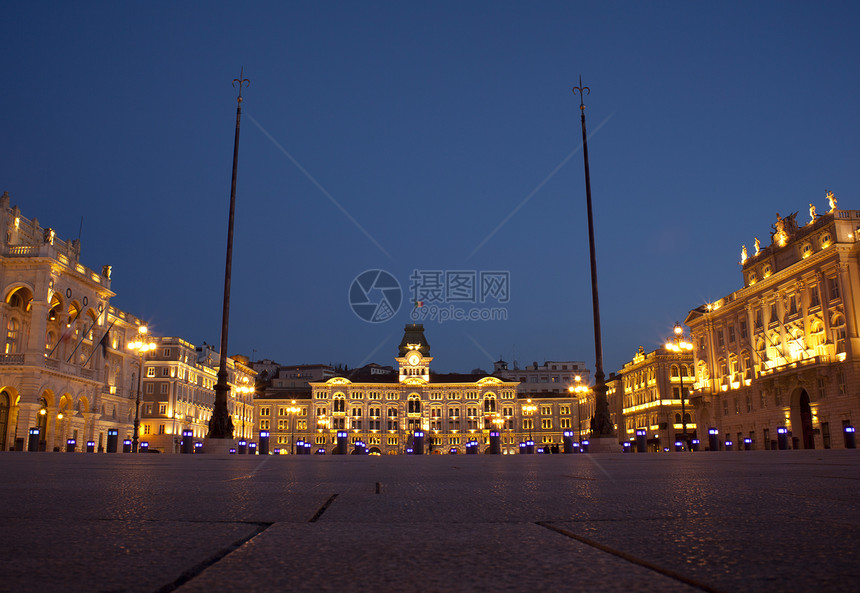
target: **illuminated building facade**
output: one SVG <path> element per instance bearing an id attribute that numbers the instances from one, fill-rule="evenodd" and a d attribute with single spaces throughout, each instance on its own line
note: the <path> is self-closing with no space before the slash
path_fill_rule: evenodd
<path id="1" fill-rule="evenodd" d="M 4 234 L 0 259 L 0 288 L 3 300 L 0 306 L 0 322 L 5 331 L 0 359 L 0 448 L 21 450 L 27 448 L 29 428 L 40 428 L 39 447 L 42 451 L 65 450 L 69 439 L 75 439 L 75 450 L 84 450 L 89 440 L 98 448 L 105 447 L 107 430 L 116 429 L 120 439 L 131 438 L 139 359 L 125 348 L 126 341 L 136 335 L 140 320 L 111 306 L 110 265 L 96 272 L 79 263 L 80 247 L 78 241 L 63 241 L 49 228 L 42 227 L 37 219 L 27 220 L 17 206 L 11 207 L 8 192 L 0 196 L 0 228 Z"/>
<path id="2" fill-rule="evenodd" d="M 692 310 L 686 320 L 695 348 L 695 383 L 692 398 L 702 431 L 712 426 L 719 431 L 721 447 L 731 440 L 737 450 L 747 438 L 754 449 L 776 449 L 779 431 L 787 431 L 791 448 L 843 448 L 843 429 L 860 418 L 860 334 L 857 327 L 860 320 L 860 260 L 860 210 L 838 210 L 834 196 L 829 193 L 830 211 L 818 216 L 811 204 L 809 223 L 798 224 L 794 215 L 778 219 L 772 227 L 771 244 L 765 248 L 755 239 L 755 253 L 749 254 L 744 245 L 741 256 L 743 287 L 723 298 Z"/>
<path id="3" fill-rule="evenodd" d="M 290 398 L 271 399 L 259 398 L 256 402 L 257 430 L 269 430 L 270 447 L 284 453 L 291 452 L 296 441 L 311 442 L 313 451 L 333 452 L 336 446 L 336 436 L 339 431 L 349 432 L 349 443 L 364 442 L 369 452 L 381 454 L 403 454 L 412 446 L 415 431 L 424 431 L 426 453 L 465 453 L 467 442 L 478 441 L 480 453 L 488 452 L 490 430 L 499 430 L 502 453 L 511 454 L 519 452 L 519 443 L 531 438 L 538 446 L 562 445 L 563 431 L 573 429 L 576 410 L 565 386 L 564 392 L 517 393 L 518 382 L 487 374 L 439 374 L 430 372 L 430 349 L 421 324 L 408 324 L 405 329 L 393 373 L 378 365 L 370 365 L 351 373 L 309 383 L 309 392 Z"/>
<path id="4" fill-rule="evenodd" d="M 5 192 L 0 199 L 0 228 L 4 234 L 0 259 L 0 323 L 5 330 L 0 355 L 0 450 L 28 450 L 30 429 L 39 428 L 38 450 L 66 451 L 72 438 L 74 451 L 85 451 L 90 441 L 95 451 L 106 450 L 108 431 L 116 430 L 119 443 L 132 439 L 138 388 L 141 387 L 140 440 L 167 452 L 174 450 L 172 435 L 189 428 L 201 439 L 211 411 L 218 360 L 210 351 L 203 355 L 190 344 L 178 338 L 147 338 L 158 347 L 142 356 L 127 347 L 141 337 L 142 320 L 111 305 L 111 267 L 103 265 L 100 274 L 79 263 L 80 247 L 78 241 L 62 241 L 52 229 L 42 227 L 37 219 L 27 220 Z M 231 408 L 238 433 L 252 434 L 254 371 L 230 358 Z"/>
<path id="5" fill-rule="evenodd" d="M 690 439 L 696 438 L 695 412 L 688 402 L 693 385 L 693 353 L 688 350 L 679 351 L 668 348 L 660 348 L 648 353 L 641 346 L 632 360 L 624 365 L 615 384 L 616 391 L 620 389 L 623 394 L 623 431 L 619 430 L 619 440 L 634 441 L 637 429 L 647 430 L 648 450 L 659 451 L 674 447 L 675 442 L 682 439 L 683 430 L 682 411 L 686 416 L 686 428 Z M 682 392 L 687 405 L 682 406 Z"/>
<path id="6" fill-rule="evenodd" d="M 178 452 L 183 431 L 191 430 L 194 439 L 201 440 L 206 436 L 214 403 L 219 357 L 217 350 L 206 344 L 199 348 L 178 337 L 153 337 L 156 348 L 146 355 L 142 382 L 140 440 L 149 444 L 149 448 L 168 453 Z M 234 425 L 234 438 L 251 440 L 253 433 L 253 401 L 255 372 L 236 357 L 227 357 L 229 393 L 227 403 Z"/>
<path id="7" fill-rule="evenodd" d="M 580 376 L 581 382 L 588 385 L 590 377 L 590 372 L 586 367 L 584 362 L 574 361 L 545 361 L 543 365 L 538 365 L 537 361 L 520 370 L 515 360 L 513 369 L 509 369 L 506 361 L 500 360 L 494 363 L 494 375 L 507 380 L 518 382 L 518 394 L 528 393 L 545 392 L 565 393 L 574 382 L 576 376 Z"/>

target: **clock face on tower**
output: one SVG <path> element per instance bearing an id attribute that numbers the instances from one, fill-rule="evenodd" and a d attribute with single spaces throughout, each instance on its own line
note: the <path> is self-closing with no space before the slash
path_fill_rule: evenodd
<path id="1" fill-rule="evenodd" d="M 408 357 L 408 363 L 413 366 L 417 365 L 420 361 L 420 357 L 416 354 L 413 354 Z"/>

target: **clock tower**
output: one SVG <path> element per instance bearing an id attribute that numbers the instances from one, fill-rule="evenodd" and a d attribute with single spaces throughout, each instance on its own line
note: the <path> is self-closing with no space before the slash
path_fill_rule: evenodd
<path id="1" fill-rule="evenodd" d="M 399 355 L 396 359 L 399 366 L 399 379 L 401 383 L 411 379 L 419 379 L 429 383 L 429 365 L 433 358 L 429 356 L 430 347 L 424 335 L 423 324 L 407 324 L 405 327 L 404 336 L 399 346 Z"/>

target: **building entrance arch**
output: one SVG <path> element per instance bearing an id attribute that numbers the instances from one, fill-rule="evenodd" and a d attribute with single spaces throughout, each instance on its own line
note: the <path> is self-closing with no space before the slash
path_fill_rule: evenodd
<path id="1" fill-rule="evenodd" d="M 0 451 L 5 450 L 11 404 L 11 399 L 8 393 L 4 390 L 0 392 Z"/>
<path id="2" fill-rule="evenodd" d="M 804 389 L 800 395 L 799 406 L 802 444 L 804 449 L 815 449 L 813 429 L 813 421 L 809 395 Z"/>

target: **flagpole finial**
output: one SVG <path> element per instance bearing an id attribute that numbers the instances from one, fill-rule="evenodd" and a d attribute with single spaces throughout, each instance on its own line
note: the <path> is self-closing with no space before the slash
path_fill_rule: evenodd
<path id="1" fill-rule="evenodd" d="M 582 86 L 581 74 L 579 80 L 579 86 L 574 86 L 572 90 L 575 96 L 578 93 L 580 96 L 580 109 L 584 111 L 585 107 L 584 102 L 584 94 L 590 94 L 590 88 Z"/>
<path id="2" fill-rule="evenodd" d="M 232 85 L 235 89 L 237 82 L 238 84 L 239 92 L 237 102 L 241 103 L 243 99 L 242 96 L 242 89 L 243 85 L 247 87 L 250 83 L 250 80 L 243 77 L 243 66 L 240 70 L 240 77 L 232 80 Z"/>

